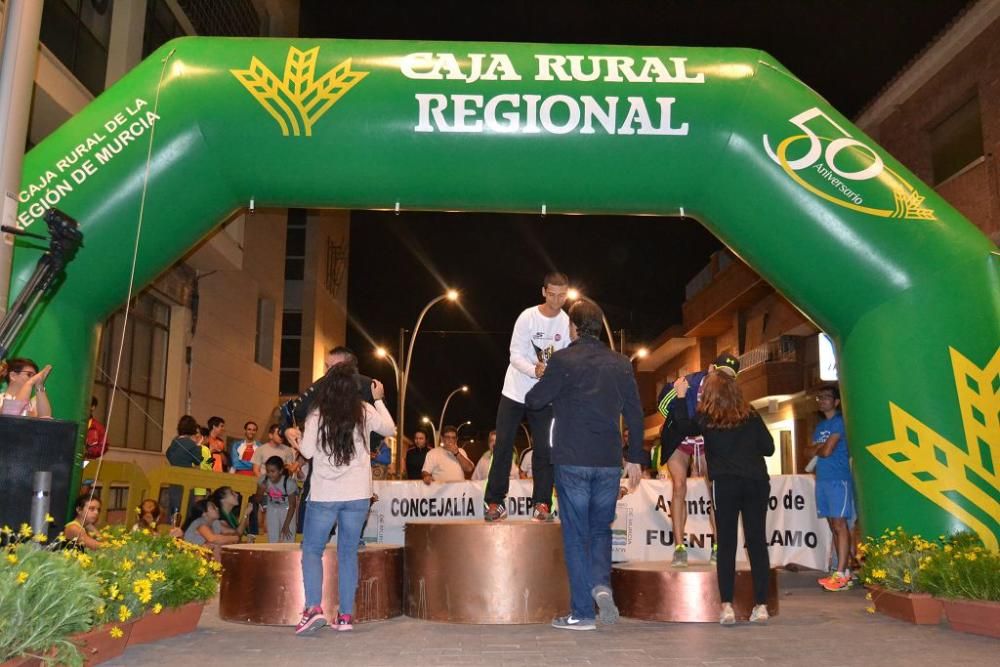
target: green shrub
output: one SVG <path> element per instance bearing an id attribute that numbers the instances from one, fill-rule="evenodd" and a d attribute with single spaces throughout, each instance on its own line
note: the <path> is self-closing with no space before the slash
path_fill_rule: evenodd
<path id="1" fill-rule="evenodd" d="M 903 592 L 921 592 L 921 586 L 918 574 L 923 561 L 941 548 L 938 543 L 925 540 L 919 536 L 909 536 L 900 526 L 893 530 L 887 529 L 877 538 L 868 537 L 858 548 L 859 554 L 864 558 L 860 576 L 865 585 L 877 585 L 888 590 Z"/>
<path id="2" fill-rule="evenodd" d="M 94 626 L 98 607 L 101 603 L 99 592 L 100 584 L 96 576 L 80 567 L 72 552 L 44 548 L 31 540 L 13 544 L 1 551 L 4 559 L 0 563 L 0 662 L 25 654 L 41 656 L 53 664 L 76 666 L 83 665 L 83 658 L 78 649 L 68 638 L 73 634 L 89 630 Z"/>
<path id="3" fill-rule="evenodd" d="M 932 554 L 921 563 L 919 577 L 921 588 L 927 592 L 939 597 L 977 600 L 1000 601 L 1000 556 L 986 550 L 982 543 L 974 534 L 962 533 L 945 542 L 941 549 Z"/>
<path id="4" fill-rule="evenodd" d="M 220 566 L 211 559 L 211 550 L 146 530 L 132 532 L 120 525 L 104 529 L 101 533 L 101 541 L 109 546 L 92 554 L 95 568 L 101 581 L 105 605 L 101 610 L 101 619 L 107 622 L 124 622 L 150 611 L 158 614 L 164 607 L 173 608 L 194 601 L 204 601 L 214 596 L 218 588 Z"/>
<path id="5" fill-rule="evenodd" d="M 208 600 L 217 593 L 221 567 L 211 557 L 211 550 L 147 531 L 130 531 L 121 526 L 106 528 L 99 533 L 103 548 L 90 551 L 58 548 L 65 545 L 61 538 L 53 547 L 43 547 L 44 536 L 33 536 L 26 525 L 17 534 L 4 526 L 3 537 L 11 543 L 0 550 L 0 662 L 25 654 L 41 656 L 49 663 L 77 667 L 83 664 L 83 657 L 68 637 L 108 622 L 112 636 L 121 636 L 122 630 L 118 624 L 134 620 L 146 613 L 160 613 L 164 607 L 179 607 L 189 602 Z"/>

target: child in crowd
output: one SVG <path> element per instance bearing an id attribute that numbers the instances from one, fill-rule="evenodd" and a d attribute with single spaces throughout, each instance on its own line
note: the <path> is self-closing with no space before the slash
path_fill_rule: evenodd
<path id="1" fill-rule="evenodd" d="M 216 489 L 209 498 L 218 510 L 218 515 L 212 528 L 216 533 L 227 535 L 235 535 L 239 538 L 246 534 L 249 520 L 249 511 L 245 514 L 242 520 L 237 519 L 237 509 L 240 499 L 230 486 L 224 486 Z"/>
<path id="2" fill-rule="evenodd" d="M 159 504 L 156 500 L 147 498 L 140 503 L 139 509 L 139 519 L 132 529 L 134 531 L 148 530 L 153 533 L 161 532 L 162 523 L 162 510 Z M 174 525 L 169 532 L 170 536 L 177 538 L 183 537 L 183 531 Z"/>
<path id="3" fill-rule="evenodd" d="M 263 503 L 266 519 L 269 543 L 294 542 L 295 534 L 295 520 L 298 501 L 298 485 L 290 475 L 281 456 L 272 456 L 265 463 L 265 473 L 259 481 L 258 495 L 263 498 Z"/>
<path id="4" fill-rule="evenodd" d="M 213 549 L 216 560 L 221 560 L 221 546 L 240 543 L 240 535 L 219 533 L 213 528 L 219 524 L 220 512 L 218 507 L 212 500 L 204 499 L 196 502 L 192 505 L 188 518 L 184 525 L 183 539 L 193 544 L 209 546 Z"/>
<path id="5" fill-rule="evenodd" d="M 88 494 L 79 496 L 76 502 L 75 507 L 76 514 L 74 519 L 65 525 L 64 532 L 67 542 L 86 549 L 98 549 L 104 546 L 99 540 L 99 535 L 96 525 L 101 507 L 101 501 L 97 498 L 92 498 Z"/>
<path id="6" fill-rule="evenodd" d="M 215 462 L 212 452 L 209 446 L 210 429 L 205 426 L 199 426 L 196 436 L 194 438 L 200 449 L 201 457 L 200 469 L 210 471 L 214 470 Z"/>

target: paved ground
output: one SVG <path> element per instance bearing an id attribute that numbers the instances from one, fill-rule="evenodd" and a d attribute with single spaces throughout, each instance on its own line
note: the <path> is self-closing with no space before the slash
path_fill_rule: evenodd
<path id="1" fill-rule="evenodd" d="M 220 621 L 214 604 L 207 607 L 197 633 L 128 650 L 121 658 L 106 665 L 181 665 L 240 666 L 327 665 L 379 667 L 438 665 L 484 665 L 500 667 L 540 667 L 546 665 L 665 665 L 675 667 L 801 666 L 818 667 L 842 665 L 926 665 L 945 666 L 998 664 L 1000 641 L 950 631 L 947 626 L 919 627 L 867 613 L 863 590 L 829 594 L 809 584 L 816 580 L 812 575 L 781 573 L 781 613 L 765 627 L 739 626 L 727 629 L 713 624 L 662 624 L 625 620 L 594 632 L 559 631 L 543 625 L 513 626 L 471 626 L 440 624 L 403 618 L 357 626 L 351 634 L 324 630 L 311 637 L 299 638 L 288 628 L 242 626 Z"/>

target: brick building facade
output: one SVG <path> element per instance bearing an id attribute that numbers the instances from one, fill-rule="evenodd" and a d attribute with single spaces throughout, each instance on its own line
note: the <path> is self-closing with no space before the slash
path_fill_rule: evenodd
<path id="1" fill-rule="evenodd" d="M 1000 241 L 1000 79 L 1000 0 L 979 0 L 948 26 L 868 104 L 855 123 L 878 143 L 946 199 L 995 242 Z M 743 392 L 763 416 L 776 440 L 776 454 L 767 462 L 771 474 L 801 473 L 807 462 L 801 454 L 818 418 L 811 392 L 826 382 L 820 376 L 820 330 L 746 265 L 725 250 L 714 254 L 707 266 L 688 283 L 682 322 L 664 331 L 649 347 L 650 354 L 637 362 L 637 373 L 646 419 L 645 440 L 657 439 L 662 420 L 655 407 L 659 388 L 682 373 L 703 369 L 718 355 L 726 352 L 739 355 L 743 369 L 738 377 Z M 850 419 L 850 405 L 844 415 Z"/>

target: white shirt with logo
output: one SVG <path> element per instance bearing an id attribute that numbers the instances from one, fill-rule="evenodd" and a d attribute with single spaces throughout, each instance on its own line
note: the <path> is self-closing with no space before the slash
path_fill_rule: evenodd
<path id="1" fill-rule="evenodd" d="M 547 363 L 553 353 L 566 347 L 569 343 L 569 319 L 567 314 L 562 310 L 554 317 L 547 317 L 542 314 L 538 306 L 532 306 L 521 313 L 515 323 L 510 345 L 510 363 L 507 370 L 502 391 L 504 396 L 519 403 L 524 403 L 526 393 L 539 381 L 535 376 L 535 366 L 540 361 Z"/>

